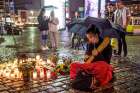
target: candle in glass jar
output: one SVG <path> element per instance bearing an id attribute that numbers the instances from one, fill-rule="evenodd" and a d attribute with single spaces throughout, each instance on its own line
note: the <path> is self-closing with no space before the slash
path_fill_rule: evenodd
<path id="1" fill-rule="evenodd" d="M 15 74 L 12 74 L 11 73 L 10 78 L 14 78 L 15 76 Z"/>
<path id="2" fill-rule="evenodd" d="M 49 71 L 47 71 L 47 79 L 50 79 L 51 77 L 51 72 Z"/>
<path id="3" fill-rule="evenodd" d="M 3 74 L 3 70 L 0 70 L 0 76 L 4 75 Z"/>
<path id="4" fill-rule="evenodd" d="M 47 58 L 47 63 L 49 64 L 53 63 L 48 59 Z"/>
<path id="5" fill-rule="evenodd" d="M 17 68 L 15 71 L 15 78 L 19 78 L 19 70 Z"/>
<path id="6" fill-rule="evenodd" d="M 7 72 L 5 74 L 6 78 L 9 78 L 10 74 L 11 73 Z"/>
<path id="7" fill-rule="evenodd" d="M 29 62 L 32 61 L 32 58 L 28 58 L 27 62 L 28 60 Z"/>
<path id="8" fill-rule="evenodd" d="M 37 72 L 35 70 L 33 73 L 33 79 L 37 79 Z"/>
<path id="9" fill-rule="evenodd" d="M 44 76 L 46 79 L 47 75 L 47 68 L 44 67 L 43 69 L 44 71 Z"/>
<path id="10" fill-rule="evenodd" d="M 37 77 L 40 78 L 40 67 L 37 67 Z"/>
<path id="11" fill-rule="evenodd" d="M 20 79 L 22 79 L 22 73 L 20 71 L 18 77 Z"/>
<path id="12" fill-rule="evenodd" d="M 17 65 L 18 60 L 16 58 L 14 61 L 14 65 Z"/>
<path id="13" fill-rule="evenodd" d="M 42 68 L 40 71 L 40 78 L 43 79 L 44 77 L 44 72 Z"/>
<path id="14" fill-rule="evenodd" d="M 41 59 L 40 55 L 37 55 L 36 58 L 36 60 L 40 60 Z"/>

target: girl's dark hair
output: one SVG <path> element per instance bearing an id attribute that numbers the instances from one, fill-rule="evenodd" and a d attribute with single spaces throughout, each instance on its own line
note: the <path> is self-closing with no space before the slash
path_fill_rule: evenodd
<path id="1" fill-rule="evenodd" d="M 100 31 L 99 30 L 95 25 L 91 25 L 87 31 L 86 34 L 92 33 L 90 34 L 96 34 L 100 35 Z"/>
<path id="2" fill-rule="evenodd" d="M 42 8 L 39 14 L 39 16 L 42 16 L 44 14 L 45 10 L 45 8 Z"/>

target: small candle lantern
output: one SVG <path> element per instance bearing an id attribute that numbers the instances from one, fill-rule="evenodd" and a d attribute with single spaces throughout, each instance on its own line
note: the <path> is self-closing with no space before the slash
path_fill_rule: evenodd
<path id="1" fill-rule="evenodd" d="M 48 70 L 47 73 L 47 79 L 50 79 L 51 77 L 51 71 Z"/>
<path id="2" fill-rule="evenodd" d="M 18 58 L 18 62 L 21 62 L 18 64 L 18 68 L 21 73 L 22 71 L 23 80 L 26 82 L 30 81 L 31 73 L 31 72 L 33 68 L 32 64 L 26 60 L 29 58 L 24 54 L 22 56 L 21 54 Z"/>
<path id="3" fill-rule="evenodd" d="M 26 54 L 20 54 L 22 55 L 18 55 L 18 64 L 21 64 L 27 61 L 28 57 L 27 58 Z"/>
<path id="4" fill-rule="evenodd" d="M 37 79 L 37 72 L 34 68 L 33 75 L 33 79 Z"/>

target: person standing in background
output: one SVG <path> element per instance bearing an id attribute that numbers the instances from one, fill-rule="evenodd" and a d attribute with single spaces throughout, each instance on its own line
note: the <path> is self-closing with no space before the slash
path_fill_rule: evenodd
<path id="1" fill-rule="evenodd" d="M 130 13 L 129 9 L 125 7 L 122 1 L 120 0 L 118 0 L 116 4 L 116 8 L 117 8 L 114 14 L 114 22 L 116 25 L 120 25 L 124 30 L 125 32 L 127 27 L 127 26 L 129 23 L 131 14 Z M 128 56 L 127 55 L 127 45 L 125 37 L 126 37 L 126 33 L 120 33 L 119 36 L 120 34 L 120 39 L 118 41 L 118 49 L 119 47 L 118 51 L 118 55 L 121 56 L 122 48 L 123 45 L 124 57 Z"/>
<path id="2" fill-rule="evenodd" d="M 57 25 L 58 27 L 59 21 L 57 17 L 55 17 L 55 15 L 54 11 L 51 11 L 49 21 L 49 31 L 51 46 L 51 48 L 55 50 L 56 49 L 58 48 L 59 36 L 58 37 L 59 34 L 58 29 Z"/>
<path id="3" fill-rule="evenodd" d="M 114 12 L 115 10 L 113 4 L 109 3 L 108 2 L 107 8 L 106 17 L 109 21 L 114 22 Z"/>
<path id="4" fill-rule="evenodd" d="M 41 31 L 41 37 L 42 49 L 44 50 L 48 49 L 47 44 L 47 38 L 48 28 L 49 30 L 48 25 L 48 21 L 49 21 L 48 17 L 45 16 L 45 9 L 42 9 L 38 17 L 39 27 L 40 33 Z"/>

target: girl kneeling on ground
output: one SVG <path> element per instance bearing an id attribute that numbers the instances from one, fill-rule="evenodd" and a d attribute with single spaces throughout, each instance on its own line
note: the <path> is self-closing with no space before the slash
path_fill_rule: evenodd
<path id="1" fill-rule="evenodd" d="M 90 91 L 94 89 L 95 87 L 100 86 L 104 86 L 108 84 L 112 79 L 112 75 L 113 69 L 111 65 L 110 66 L 110 62 L 112 54 L 112 49 L 110 45 L 110 39 L 109 37 L 105 37 L 103 40 L 100 36 L 100 33 L 97 27 L 93 25 L 87 30 L 86 34 L 88 41 L 86 55 L 85 59 L 85 63 L 83 64 L 79 62 L 75 62 L 71 64 L 70 69 L 70 78 L 72 81 L 72 87 L 76 89 L 86 91 Z"/>

